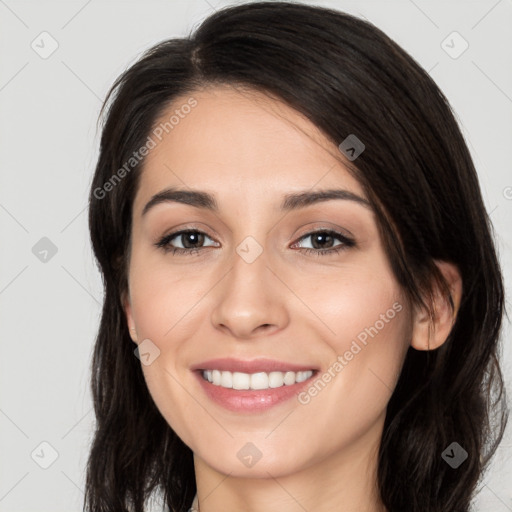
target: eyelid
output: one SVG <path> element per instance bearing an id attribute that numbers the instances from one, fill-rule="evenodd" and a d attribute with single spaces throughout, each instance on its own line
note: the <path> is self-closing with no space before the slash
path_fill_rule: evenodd
<path id="1" fill-rule="evenodd" d="M 306 227 L 302 226 L 301 231 L 304 229 L 303 235 L 298 236 L 302 236 L 320 231 L 332 231 L 351 239 L 356 239 L 352 232 L 347 229 L 328 221 L 317 221 L 319 222 L 310 223 L 305 226 Z"/>
<path id="2" fill-rule="evenodd" d="M 215 237 L 209 233 L 214 230 L 211 230 L 207 225 L 205 229 L 205 225 L 201 223 L 199 224 L 189 224 L 191 225 L 186 224 L 183 226 L 175 227 L 168 229 L 161 235 L 156 235 L 157 240 L 159 240 L 170 235 L 176 235 L 182 232 L 191 231 L 196 231 L 206 235 L 211 238 Z"/>
<path id="3" fill-rule="evenodd" d="M 322 231 L 331 230 L 339 233 L 349 238 L 355 238 L 351 231 L 332 222 L 326 220 L 324 221 L 317 221 L 305 224 L 300 227 L 300 231 L 305 230 L 302 236 L 313 231 Z M 206 234 L 211 237 L 214 237 L 208 232 L 215 232 L 208 225 L 201 222 L 196 222 L 192 221 L 190 224 L 186 224 L 183 226 L 170 228 L 162 235 L 158 235 L 158 239 L 172 233 L 177 234 L 178 232 L 190 230 L 196 230 Z M 204 230 L 204 226 L 206 226 L 206 231 Z"/>

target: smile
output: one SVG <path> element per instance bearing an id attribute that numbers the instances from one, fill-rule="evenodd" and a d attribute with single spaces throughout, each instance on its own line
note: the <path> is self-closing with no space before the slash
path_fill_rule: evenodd
<path id="1" fill-rule="evenodd" d="M 225 409 L 238 413 L 259 413 L 271 409 L 280 404 L 284 407 L 286 403 L 293 405 L 292 399 L 300 393 L 304 387 L 308 386 L 319 372 L 320 366 L 315 366 L 314 363 L 283 361 L 268 358 L 240 359 L 229 357 L 223 357 L 197 362 L 190 367 L 200 387 L 206 398 Z"/>
<path id="2" fill-rule="evenodd" d="M 300 371 L 295 372 L 291 371 L 281 372 L 281 371 L 250 373 L 223 371 L 215 369 L 213 370 L 203 370 L 202 373 L 203 378 L 214 385 L 229 389 L 240 390 L 263 390 L 271 388 L 279 388 L 285 386 L 289 386 L 303 382 L 313 376 L 314 370 Z"/>

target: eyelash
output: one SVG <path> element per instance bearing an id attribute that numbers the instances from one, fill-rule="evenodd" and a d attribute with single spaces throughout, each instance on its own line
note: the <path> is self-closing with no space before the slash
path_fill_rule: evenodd
<path id="1" fill-rule="evenodd" d="M 322 229 L 307 233 L 300 238 L 298 242 L 313 235 L 321 233 L 333 236 L 342 242 L 341 244 L 333 248 L 324 250 L 318 249 L 302 248 L 301 250 L 307 254 L 311 254 L 318 256 L 329 254 L 339 253 L 352 247 L 356 246 L 355 241 L 333 230 Z M 202 234 L 210 238 L 207 234 L 199 230 L 191 229 L 186 229 L 166 235 L 153 245 L 161 249 L 166 253 L 179 254 L 188 254 L 190 255 L 199 253 L 204 248 L 195 248 L 189 249 L 183 248 L 169 247 L 171 240 L 183 234 L 195 233 Z"/>

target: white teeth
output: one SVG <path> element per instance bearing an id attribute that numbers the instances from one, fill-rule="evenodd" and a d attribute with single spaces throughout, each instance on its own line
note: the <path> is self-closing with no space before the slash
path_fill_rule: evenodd
<path id="1" fill-rule="evenodd" d="M 249 389 L 258 390 L 281 387 L 285 385 L 291 385 L 302 382 L 310 378 L 313 374 L 313 370 L 293 372 L 292 371 L 282 372 L 276 371 L 268 373 L 261 372 L 250 374 L 239 372 L 234 372 L 214 370 L 204 370 L 202 373 L 204 379 L 215 385 L 227 388 L 239 390 L 247 390 Z"/>
<path id="2" fill-rule="evenodd" d="M 269 375 L 263 372 L 259 373 L 251 374 L 251 389 L 261 390 L 262 389 L 268 389 L 269 385 Z"/>
<path id="3" fill-rule="evenodd" d="M 309 376 L 307 371 L 298 371 L 296 375 L 296 382 L 302 382 L 306 380 Z"/>
<path id="4" fill-rule="evenodd" d="M 284 378 L 284 384 L 289 385 L 291 385 L 295 383 L 295 379 L 296 375 L 295 372 L 289 371 L 285 373 Z"/>
<path id="5" fill-rule="evenodd" d="M 221 372 L 217 370 L 213 370 L 212 373 L 212 383 L 215 385 L 220 385 L 221 383 Z M 204 373 L 203 371 L 203 375 L 204 377 Z"/>
<path id="6" fill-rule="evenodd" d="M 246 390 L 250 388 L 250 383 L 251 379 L 249 374 L 242 373 L 238 372 L 234 372 L 233 375 L 233 389 L 244 390 Z"/>
<path id="7" fill-rule="evenodd" d="M 232 388 L 233 386 L 233 375 L 232 373 L 227 371 L 223 371 L 221 374 L 221 380 L 220 385 L 223 387 L 228 388 Z"/>
<path id="8" fill-rule="evenodd" d="M 284 376 L 282 372 L 270 372 L 269 375 L 268 381 L 270 389 L 271 388 L 275 388 L 283 386 L 284 382 Z"/>

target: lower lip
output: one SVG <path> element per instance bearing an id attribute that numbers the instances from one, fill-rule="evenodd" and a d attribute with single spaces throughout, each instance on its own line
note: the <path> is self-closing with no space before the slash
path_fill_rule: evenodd
<path id="1" fill-rule="evenodd" d="M 200 370 L 194 372 L 199 380 L 200 384 L 208 397 L 213 401 L 231 411 L 238 412 L 260 412 L 282 403 L 290 399 L 295 396 L 314 379 L 316 372 L 309 378 L 302 382 L 291 385 L 286 385 L 276 388 L 270 388 L 262 390 L 237 390 L 215 385 L 204 379 Z"/>

